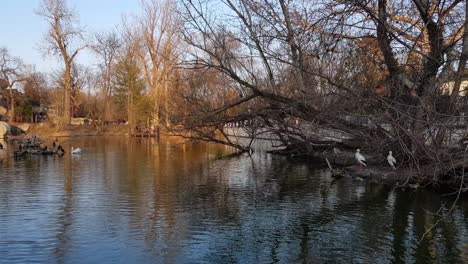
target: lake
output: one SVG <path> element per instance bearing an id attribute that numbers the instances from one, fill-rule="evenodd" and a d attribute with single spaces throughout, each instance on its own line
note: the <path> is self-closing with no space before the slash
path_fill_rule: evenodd
<path id="1" fill-rule="evenodd" d="M 454 196 L 443 196 L 430 191 L 405 191 L 388 186 L 345 178 L 334 181 L 324 167 L 305 160 L 300 161 L 267 154 L 261 144 L 251 157 L 245 155 L 233 158 L 219 159 L 233 150 L 226 147 L 200 143 L 183 144 L 182 140 L 162 139 L 159 143 L 151 139 L 83 137 L 75 139 L 60 139 L 68 152 L 65 156 L 35 156 L 15 159 L 11 157 L 13 145 L 8 145 L 10 155 L 0 156 L 0 263 L 403 263 L 462 263 L 468 260 L 468 200 L 465 195 L 458 202 L 451 215 L 433 229 L 421 240 L 423 233 L 441 217 L 436 214 L 443 203 L 448 209 L 454 201 Z M 69 154 L 71 146 L 83 148 L 83 154 L 73 156 Z"/>

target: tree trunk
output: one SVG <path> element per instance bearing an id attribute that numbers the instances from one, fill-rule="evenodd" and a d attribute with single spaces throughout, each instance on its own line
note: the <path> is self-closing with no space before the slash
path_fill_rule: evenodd
<path id="1" fill-rule="evenodd" d="M 131 136 L 134 132 L 134 126 L 133 109 L 133 94 L 130 90 L 128 96 L 128 103 L 127 101 L 128 109 L 128 127 L 129 133 Z"/>
<path id="2" fill-rule="evenodd" d="M 110 107 L 111 87 L 111 78 L 110 67 L 107 63 L 106 65 L 105 78 L 104 83 L 105 81 L 104 94 L 104 121 L 108 121 L 111 119 L 110 114 Z"/>
<path id="3" fill-rule="evenodd" d="M 64 124 L 71 124 L 71 66 L 72 65 L 68 64 L 66 66 L 64 80 L 64 105 L 63 120 Z"/>
<path id="4" fill-rule="evenodd" d="M 451 92 L 449 105 L 449 109 L 448 113 L 451 115 L 455 112 L 456 108 L 457 101 L 459 97 L 460 89 L 462 81 L 462 78 L 464 74 L 467 60 L 468 56 L 468 3 L 465 3 L 465 14 L 464 33 L 462 43 L 462 51 L 460 57 L 456 74 L 455 82 Z M 436 146 L 441 146 L 443 142 L 446 137 L 447 131 L 446 126 L 443 126 L 440 130 L 435 141 Z M 452 121 L 451 117 L 448 121 Z"/>
<path id="5" fill-rule="evenodd" d="M 164 85 L 165 99 L 164 103 L 165 119 L 165 123 L 166 127 L 169 127 L 170 124 L 169 119 L 169 105 L 168 100 L 169 102 L 168 93 L 168 81 L 166 80 Z"/>
<path id="6" fill-rule="evenodd" d="M 297 79 L 298 77 L 298 87 L 300 88 L 293 91 L 296 92 L 299 90 L 305 93 L 306 87 L 306 83 L 305 79 L 306 79 L 304 72 L 305 72 L 303 60 L 301 53 L 301 50 L 295 39 L 295 33 L 291 21 L 289 9 L 287 5 L 284 0 L 279 1 L 283 13 L 285 25 L 287 30 L 287 37 L 286 39 L 290 48 L 292 63 L 295 68 L 296 74 Z"/>
<path id="7" fill-rule="evenodd" d="M 154 122 L 154 128 L 158 137 L 159 137 L 160 125 L 161 120 L 160 111 L 160 96 L 159 89 L 155 87 L 154 89 L 155 99 L 155 103 Z M 156 83 L 155 85 L 157 85 Z"/>
<path id="8" fill-rule="evenodd" d="M 14 121 L 15 115 L 15 102 L 13 92 L 13 87 L 10 86 L 9 95 L 9 108 L 10 108 L 8 112 L 9 114 L 9 119 L 10 121 Z"/>

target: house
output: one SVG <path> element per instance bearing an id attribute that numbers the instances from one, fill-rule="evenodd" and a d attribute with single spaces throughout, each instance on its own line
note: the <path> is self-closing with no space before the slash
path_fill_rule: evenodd
<path id="1" fill-rule="evenodd" d="M 465 71 L 463 75 L 462 76 L 460 88 L 459 93 L 460 96 L 464 96 L 468 95 L 468 71 Z M 449 95 L 451 94 L 455 84 L 455 81 L 452 77 L 452 80 L 447 81 L 442 84 L 441 88 L 444 95 Z"/>

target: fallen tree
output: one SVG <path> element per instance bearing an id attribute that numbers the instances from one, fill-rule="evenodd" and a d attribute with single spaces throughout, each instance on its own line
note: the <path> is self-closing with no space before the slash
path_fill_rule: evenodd
<path id="1" fill-rule="evenodd" d="M 326 151 L 336 147 L 353 153 L 357 147 L 384 157 L 391 149 L 402 167 L 411 171 L 412 177 L 435 184 L 454 182 L 456 186 L 464 177 L 464 141 L 466 126 L 463 113 L 468 109 L 461 84 L 465 71 L 466 57 L 468 53 L 468 33 L 467 4 L 462 1 L 379 0 L 369 1 L 327 1 L 305 4 L 300 1 L 210 0 L 188 1 L 181 1 L 184 26 L 183 38 L 188 45 L 186 60 L 179 63 L 186 69 L 191 69 L 193 73 L 186 73 L 187 85 L 180 88 L 180 104 L 189 105 L 185 112 L 173 116 L 173 122 L 191 131 L 192 138 L 226 144 L 247 152 L 249 146 L 234 145 L 223 129 L 232 122 L 243 122 L 242 126 L 253 138 L 259 129 L 275 136 L 283 148 L 282 153 L 308 155 L 319 158 L 327 157 Z M 214 2 L 225 5 L 226 12 L 215 12 L 210 8 Z"/>

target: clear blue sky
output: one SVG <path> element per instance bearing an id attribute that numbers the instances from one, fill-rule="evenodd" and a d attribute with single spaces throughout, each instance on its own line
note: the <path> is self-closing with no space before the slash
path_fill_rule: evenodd
<path id="1" fill-rule="evenodd" d="M 38 49 L 39 43 L 43 40 L 43 36 L 47 30 L 46 22 L 40 17 L 33 12 L 39 6 L 40 0 L 1 0 L 0 29 L 0 46 L 4 46 L 8 48 L 13 56 L 21 57 L 26 64 L 35 64 L 40 71 L 50 72 L 58 68 L 58 60 L 52 57 L 48 57 L 44 58 Z M 80 19 L 80 23 L 88 33 L 104 31 L 112 29 L 121 23 L 121 19 L 123 14 L 131 15 L 139 12 L 139 7 L 138 0 L 67 0 L 69 6 L 74 7 L 79 14 Z M 83 53 L 78 57 L 79 62 L 85 64 L 90 64 L 92 61 L 90 54 Z"/>

